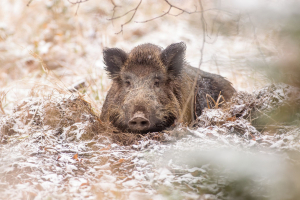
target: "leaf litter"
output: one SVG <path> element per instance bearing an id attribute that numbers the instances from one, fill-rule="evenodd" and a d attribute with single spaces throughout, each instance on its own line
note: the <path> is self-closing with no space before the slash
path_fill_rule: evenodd
<path id="1" fill-rule="evenodd" d="M 299 197 L 300 175 L 297 169 L 300 160 L 299 129 L 299 112 L 300 89 L 284 84 L 274 84 L 253 93 L 239 92 L 222 108 L 206 109 L 190 128 L 179 124 L 173 129 L 155 133 L 141 134 L 121 133 L 99 120 L 98 115 L 84 98 L 77 94 L 64 94 L 47 97 L 28 98 L 18 104 L 11 114 L 1 116 L 0 129 L 0 186 L 1 199 L 191 199 L 295 199 Z M 279 110 L 288 106 L 294 109 L 288 118 Z M 284 119 L 277 117 L 282 115 Z"/>

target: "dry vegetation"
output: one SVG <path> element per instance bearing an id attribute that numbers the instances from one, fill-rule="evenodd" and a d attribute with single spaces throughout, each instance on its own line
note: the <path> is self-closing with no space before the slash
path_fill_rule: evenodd
<path id="1" fill-rule="evenodd" d="M 53 0 L 45 2 L 41 1 L 30 1 L 28 7 L 21 1 L 1 1 L 1 15 L 0 34 L 1 66 L 0 70 L 1 90 L 8 97 L 1 103 L 4 110 L 10 111 L 14 104 L 30 94 L 30 90 L 35 87 L 46 86 L 41 90 L 45 93 L 50 92 L 54 89 L 64 90 L 81 80 L 85 80 L 88 87 L 82 92 L 100 108 L 109 86 L 109 82 L 103 69 L 102 54 L 102 49 L 107 46 L 111 47 L 115 46 L 129 50 L 138 44 L 149 42 L 164 46 L 174 42 L 183 41 L 187 44 L 187 60 L 194 66 L 198 66 L 200 58 L 204 58 L 200 67 L 206 70 L 226 76 L 239 89 L 251 91 L 255 88 L 261 88 L 268 80 L 264 78 L 258 72 L 247 67 L 246 59 L 255 57 L 262 58 L 258 54 L 264 52 L 264 59 L 268 59 L 279 51 L 276 47 L 279 31 L 269 30 L 264 30 L 254 35 L 253 31 L 249 31 L 249 17 L 237 13 L 230 7 L 223 11 L 219 4 L 204 3 L 202 12 L 198 2 L 188 1 L 184 4 L 176 1 L 171 5 L 163 1 L 142 2 L 131 21 L 133 12 L 123 15 L 137 6 L 139 1 L 118 2 L 114 1 L 102 1 L 101 4 L 95 1 L 87 1 L 80 4 L 73 4 L 68 1 Z M 204 23 L 205 42 L 203 46 L 203 19 Z M 257 41 L 261 42 L 259 52 L 256 45 Z M 160 12 L 169 13 L 162 16 Z"/>
<path id="2" fill-rule="evenodd" d="M 299 129 L 300 114 L 299 65 L 299 35 L 296 4 L 285 5 L 286 13 L 277 11 L 283 4 L 277 1 L 242 5 L 228 1 L 204 1 L 156 0 L 108 1 L 36 0 L 25 1 L 17 0 L 1 0 L 0 7 L 0 199 L 83 199 L 298 199 L 300 186 L 298 169 L 300 160 Z M 163 47 L 177 41 L 184 41 L 187 45 L 186 60 L 204 70 L 226 76 L 239 91 L 231 102 L 223 102 L 222 95 L 217 102 L 207 96 L 208 109 L 189 127 L 179 125 L 163 132 L 142 135 L 120 132 L 97 119 L 110 84 L 104 69 L 102 51 L 104 47 L 118 47 L 127 51 L 142 43 L 154 43 Z M 281 81 L 291 85 L 281 83 L 263 87 L 268 83 L 273 83 Z"/>

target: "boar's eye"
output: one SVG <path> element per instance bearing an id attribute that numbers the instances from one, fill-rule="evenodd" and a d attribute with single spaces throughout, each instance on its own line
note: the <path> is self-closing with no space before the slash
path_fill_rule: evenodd
<path id="1" fill-rule="evenodd" d="M 158 80 L 155 80 L 154 85 L 155 87 L 159 87 L 160 84 Z"/>
<path id="2" fill-rule="evenodd" d="M 128 87 L 130 87 L 131 84 L 129 80 L 126 80 L 125 82 L 125 86 Z"/>

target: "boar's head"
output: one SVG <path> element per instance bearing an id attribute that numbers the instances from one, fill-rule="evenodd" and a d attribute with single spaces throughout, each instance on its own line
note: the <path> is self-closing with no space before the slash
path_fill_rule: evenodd
<path id="1" fill-rule="evenodd" d="M 106 48 L 103 53 L 105 65 L 109 75 L 113 82 L 112 86 L 109 91 L 102 109 L 101 118 L 104 121 L 109 121 L 116 127 L 123 131 L 140 133 L 160 131 L 172 125 L 181 113 L 181 85 L 180 83 L 182 70 L 185 62 L 185 51 L 186 47 L 184 43 L 175 43 L 164 49 L 152 44 L 145 44 L 137 46 L 129 53 L 117 48 Z"/>

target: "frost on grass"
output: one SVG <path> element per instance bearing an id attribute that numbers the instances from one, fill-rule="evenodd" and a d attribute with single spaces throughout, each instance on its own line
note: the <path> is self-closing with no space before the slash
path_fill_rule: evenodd
<path id="1" fill-rule="evenodd" d="M 299 127 L 297 123 L 297 112 L 294 118 L 287 123 L 282 121 L 275 123 L 278 128 L 268 129 L 269 124 L 264 124 L 264 129 L 258 130 L 252 122 L 263 113 L 272 117 L 271 113 L 276 113 L 278 108 L 287 105 L 296 106 L 299 90 L 287 85 L 281 84 L 270 86 L 252 94 L 238 93 L 227 106 L 217 109 L 207 109 L 197 120 L 193 127 L 178 126 L 173 129 L 158 133 L 151 133 L 143 135 L 118 132 L 101 124 L 89 103 L 79 96 L 71 95 L 65 95 L 48 98 L 36 98 L 26 99 L 17 106 L 12 114 L 1 117 L 0 128 L 1 132 L 0 161 L 0 199 L 48 199 L 173 199 L 297 199 L 299 195 L 300 175 L 298 171 L 300 158 Z"/>
<path id="2" fill-rule="evenodd" d="M 60 96 L 45 98 L 28 98 L 15 107 L 14 111 L 11 115 L 2 117 L 0 126 L 1 134 L 1 143 L 7 143 L 8 136 L 19 137 L 28 137 L 34 135 L 38 137 L 59 137 L 69 141 L 75 140 L 79 140 L 87 138 L 91 138 L 103 129 L 96 115 L 93 111 L 89 103 L 84 100 L 79 96 L 71 95 L 62 95 Z"/>
<path id="3" fill-rule="evenodd" d="M 269 125 L 289 125 L 297 123 L 299 121 L 300 105 L 300 89 L 283 83 L 278 84 L 273 84 L 262 89 L 252 94 L 244 93 L 245 92 L 239 93 L 233 98 L 232 103 L 230 107 L 230 113 L 235 116 L 240 117 L 246 118 L 253 124 L 257 127 L 261 129 Z"/>

